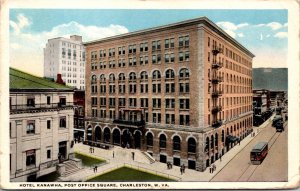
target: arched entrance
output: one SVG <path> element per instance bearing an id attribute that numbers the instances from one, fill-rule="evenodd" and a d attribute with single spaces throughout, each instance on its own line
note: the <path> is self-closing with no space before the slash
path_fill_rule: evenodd
<path id="1" fill-rule="evenodd" d="M 109 143 L 110 143 L 110 129 L 109 128 L 105 128 L 104 131 L 104 142 Z"/>
<path id="2" fill-rule="evenodd" d="M 101 129 L 98 125 L 95 129 L 94 138 L 95 141 L 98 142 L 101 140 Z"/>
<path id="3" fill-rule="evenodd" d="M 120 131 L 117 129 L 116 128 L 113 132 L 113 144 L 120 145 Z"/>
<path id="4" fill-rule="evenodd" d="M 131 139 L 131 131 L 130 133 L 129 129 L 125 129 L 123 132 L 122 137 L 122 145 L 123 147 L 127 147 L 128 145 L 129 149 L 132 145 L 131 142 L 132 144 Z"/>
<path id="5" fill-rule="evenodd" d="M 135 147 L 136 148 L 140 148 L 141 146 L 141 132 L 140 131 L 136 131 L 134 135 Z"/>

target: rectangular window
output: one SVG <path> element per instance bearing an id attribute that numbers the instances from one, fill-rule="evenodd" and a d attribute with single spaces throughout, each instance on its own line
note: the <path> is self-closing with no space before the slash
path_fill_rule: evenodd
<path id="1" fill-rule="evenodd" d="M 34 166 L 36 161 L 35 150 L 33 149 L 34 150 L 30 150 L 26 151 L 26 166 Z"/>
<path id="2" fill-rule="evenodd" d="M 30 107 L 35 107 L 35 99 L 33 98 L 27 98 L 27 106 Z"/>
<path id="3" fill-rule="evenodd" d="M 66 128 L 66 117 L 60 117 L 59 125 L 61 125 L 58 127 L 62 128 Z"/>
<path id="4" fill-rule="evenodd" d="M 173 83 L 166 83 L 166 85 L 165 83 L 166 93 L 174 93 L 175 91 L 175 84 Z"/>
<path id="5" fill-rule="evenodd" d="M 166 99 L 165 104 L 166 102 L 166 106 L 164 106 L 168 109 L 174 109 L 175 107 L 175 99 Z"/>
<path id="6" fill-rule="evenodd" d="M 115 107 L 115 98 L 109 98 L 109 107 Z"/>
<path id="7" fill-rule="evenodd" d="M 148 98 L 142 98 L 140 99 L 141 107 L 146 108 L 148 108 Z"/>
<path id="8" fill-rule="evenodd" d="M 119 98 L 119 106 L 123 106 L 121 107 L 126 106 L 126 99 L 124 98 Z"/>
<path id="9" fill-rule="evenodd" d="M 50 105 L 51 103 L 51 97 L 49 96 L 47 96 L 47 105 Z"/>
<path id="10" fill-rule="evenodd" d="M 161 99 L 155 98 L 153 98 L 152 101 L 152 107 L 156 109 L 162 108 L 161 107 Z"/>
<path id="11" fill-rule="evenodd" d="M 35 121 L 33 120 L 29 120 L 28 122 L 27 120 L 26 133 L 29 134 L 35 134 Z"/>
<path id="12" fill-rule="evenodd" d="M 179 99 L 180 103 L 180 109 L 189 109 L 189 99 Z"/>
<path id="13" fill-rule="evenodd" d="M 51 120 L 47 120 L 47 129 L 51 129 Z"/>
<path id="14" fill-rule="evenodd" d="M 49 150 L 51 149 L 47 150 L 47 159 L 50 159 L 51 157 L 51 150 Z"/>
<path id="15" fill-rule="evenodd" d="M 166 121 L 166 124 L 175 124 L 175 114 L 166 114 L 165 118 L 166 117 L 165 123 Z"/>
<path id="16" fill-rule="evenodd" d="M 129 98 L 129 106 L 132 107 L 136 107 L 136 98 Z"/>
<path id="17" fill-rule="evenodd" d="M 154 113 L 152 114 L 153 120 L 152 119 L 153 123 L 161 123 L 161 114 L 159 113 Z"/>
<path id="18" fill-rule="evenodd" d="M 160 93 L 161 91 L 161 84 L 152 84 L 152 92 L 155 93 Z"/>
<path id="19" fill-rule="evenodd" d="M 91 100 L 92 98 L 91 103 L 92 101 L 92 106 L 97 106 L 97 97 L 92 97 Z"/>
<path id="20" fill-rule="evenodd" d="M 180 115 L 180 125 L 188 125 L 189 127 L 189 115 Z"/>

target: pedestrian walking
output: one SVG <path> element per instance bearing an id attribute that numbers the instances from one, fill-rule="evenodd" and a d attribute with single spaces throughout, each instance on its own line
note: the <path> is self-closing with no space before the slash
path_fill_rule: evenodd
<path id="1" fill-rule="evenodd" d="M 97 170 L 98 166 L 96 164 L 95 168 L 95 172 L 97 172 Z"/>
<path id="2" fill-rule="evenodd" d="M 183 163 L 182 167 L 183 169 L 183 173 L 185 173 L 185 165 Z"/>
<path id="3" fill-rule="evenodd" d="M 96 170 L 95 165 L 93 169 L 94 173 L 95 173 Z"/>
<path id="4" fill-rule="evenodd" d="M 213 165 L 213 171 L 217 170 L 216 169 L 216 165 L 214 163 Z"/>
<path id="5" fill-rule="evenodd" d="M 212 173 L 212 167 L 210 165 L 209 170 L 209 172 Z"/>
<path id="6" fill-rule="evenodd" d="M 114 157 L 114 150 L 113 152 L 113 159 Z"/>
<path id="7" fill-rule="evenodd" d="M 90 149 L 90 153 L 92 153 L 92 147 L 90 145 L 89 151 Z"/>
<path id="8" fill-rule="evenodd" d="M 134 160 L 134 157 L 135 153 L 133 151 L 132 153 L 132 160 Z"/>
<path id="9" fill-rule="evenodd" d="M 92 147 L 92 150 L 94 154 L 94 147 Z"/>
<path id="10" fill-rule="evenodd" d="M 183 169 L 181 165 L 180 170 L 182 176 L 183 173 Z"/>

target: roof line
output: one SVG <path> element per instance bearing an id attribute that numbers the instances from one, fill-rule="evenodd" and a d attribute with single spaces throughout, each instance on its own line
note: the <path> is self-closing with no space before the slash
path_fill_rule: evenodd
<path id="1" fill-rule="evenodd" d="M 255 57 L 255 55 L 242 45 L 236 40 L 229 35 L 222 29 L 206 17 L 205 16 L 192 19 L 177 22 L 169 24 L 158 26 L 140 30 L 122 34 L 103 38 L 101 39 L 91 41 L 83 42 L 83 45 L 87 45 L 94 44 L 100 42 L 104 42 L 110 40 L 118 39 L 119 38 L 130 37 L 134 35 L 138 35 L 138 34 L 154 32 L 159 30 L 171 28 L 180 25 L 190 25 L 195 24 L 201 22 L 207 26 L 212 29 L 224 38 L 228 40 L 240 48 L 248 55 L 252 57 Z"/>

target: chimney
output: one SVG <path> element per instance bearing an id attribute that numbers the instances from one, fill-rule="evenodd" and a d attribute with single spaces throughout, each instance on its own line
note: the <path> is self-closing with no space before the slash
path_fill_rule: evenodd
<path id="1" fill-rule="evenodd" d="M 58 83 L 64 85 L 65 85 L 65 82 L 62 80 L 61 75 L 62 74 L 57 74 L 57 78 L 56 83 Z"/>

